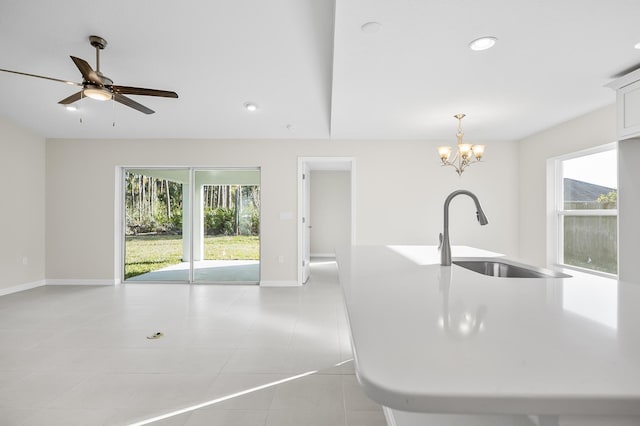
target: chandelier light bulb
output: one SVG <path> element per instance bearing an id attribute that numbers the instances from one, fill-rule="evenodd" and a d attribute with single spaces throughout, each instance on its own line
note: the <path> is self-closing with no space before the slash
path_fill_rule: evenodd
<path id="1" fill-rule="evenodd" d="M 479 162 L 484 154 L 485 146 L 486 145 L 479 144 L 477 145 L 473 145 L 472 149 L 475 157 Z"/>
<path id="2" fill-rule="evenodd" d="M 467 158 L 472 151 L 472 145 L 470 144 L 461 144 L 459 145 L 458 146 L 458 150 L 463 157 L 463 158 Z"/>
<path id="3" fill-rule="evenodd" d="M 448 160 L 452 150 L 450 146 L 441 146 L 437 148 L 440 158 L 444 161 Z"/>

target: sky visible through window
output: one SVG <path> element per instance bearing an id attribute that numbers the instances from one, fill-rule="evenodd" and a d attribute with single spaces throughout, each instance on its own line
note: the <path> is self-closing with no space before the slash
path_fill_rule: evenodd
<path id="1" fill-rule="evenodd" d="M 572 159 L 562 161 L 563 173 L 563 177 L 617 189 L 617 150 L 613 149 Z"/>

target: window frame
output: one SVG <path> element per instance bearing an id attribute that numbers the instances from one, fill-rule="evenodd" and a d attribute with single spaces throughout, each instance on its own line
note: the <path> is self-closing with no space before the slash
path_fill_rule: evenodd
<path id="1" fill-rule="evenodd" d="M 551 158 L 547 161 L 547 265 L 570 269 L 610 278 L 617 278 L 618 274 L 613 274 L 564 263 L 564 217 L 569 216 L 613 216 L 618 217 L 619 193 L 615 209 L 578 209 L 564 210 L 564 188 L 562 163 L 567 160 L 578 158 L 603 152 L 618 150 L 618 143 L 614 142 L 603 145 Z M 615 242 L 619 247 L 619 232 Z M 619 219 L 616 224 L 619 228 Z M 619 274 L 619 263 L 617 269 Z"/>

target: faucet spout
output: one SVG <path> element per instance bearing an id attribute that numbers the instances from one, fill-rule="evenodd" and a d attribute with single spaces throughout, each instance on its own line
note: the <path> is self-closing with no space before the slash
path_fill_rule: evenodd
<path id="1" fill-rule="evenodd" d="M 451 266 L 451 251 L 449 235 L 449 204 L 453 198 L 461 194 L 469 196 L 474 201 L 476 208 L 476 216 L 479 223 L 484 226 L 488 224 L 488 220 L 483 210 L 477 197 L 472 192 L 465 190 L 458 190 L 451 193 L 446 199 L 444 205 L 444 227 L 441 244 L 441 266 Z"/>

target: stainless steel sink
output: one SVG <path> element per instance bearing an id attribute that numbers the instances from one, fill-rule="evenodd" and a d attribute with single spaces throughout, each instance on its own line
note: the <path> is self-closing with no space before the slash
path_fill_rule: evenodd
<path id="1" fill-rule="evenodd" d="M 509 261 L 503 259 L 499 260 L 477 259 L 462 259 L 451 262 L 454 264 L 481 274 L 494 277 L 523 278 L 568 278 L 572 276 L 566 274 Z"/>

